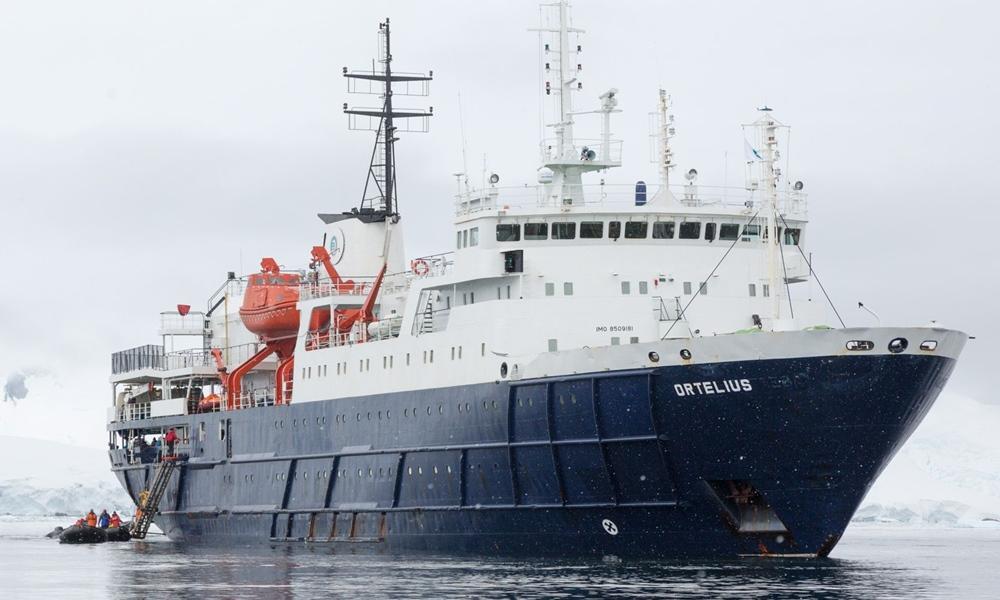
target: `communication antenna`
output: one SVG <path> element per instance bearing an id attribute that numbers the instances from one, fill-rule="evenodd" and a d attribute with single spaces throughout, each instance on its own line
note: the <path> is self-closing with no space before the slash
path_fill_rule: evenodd
<path id="1" fill-rule="evenodd" d="M 463 177 L 464 189 L 465 194 L 469 194 L 468 170 L 467 159 L 467 148 L 461 97 L 461 93 L 458 91 L 458 111 L 459 115 L 461 139 L 462 143 L 461 147 L 462 153 L 462 167 L 463 167 L 461 175 Z M 462 190 L 460 185 L 459 193 L 461 194 Z"/>
<path id="2" fill-rule="evenodd" d="M 433 106 L 429 110 L 413 109 L 397 110 L 393 108 L 393 96 L 428 96 L 433 73 L 393 73 L 391 68 L 392 58 L 390 39 L 390 22 L 387 17 L 379 26 L 379 53 L 370 70 L 349 70 L 343 67 L 343 75 L 348 81 L 348 93 L 370 94 L 381 96 L 382 107 L 348 107 L 346 102 L 342 108 L 349 117 L 349 129 L 375 131 L 376 138 L 360 207 L 354 211 L 368 221 L 382 221 L 388 217 L 393 220 L 398 217 L 394 146 L 399 131 L 418 132 L 427 132 L 429 128 L 429 118 L 433 113 Z M 402 123 L 397 123 L 396 119 L 403 119 Z"/>

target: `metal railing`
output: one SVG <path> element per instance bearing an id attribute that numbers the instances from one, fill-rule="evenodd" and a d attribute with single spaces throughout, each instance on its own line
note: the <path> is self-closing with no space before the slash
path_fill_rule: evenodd
<path id="1" fill-rule="evenodd" d="M 558 138 L 549 138 L 542 141 L 541 149 L 543 162 L 578 162 L 582 164 L 591 163 L 603 164 L 612 163 L 621 163 L 623 140 L 610 140 L 606 143 L 600 139 L 576 139 L 574 145 L 567 148 L 560 154 Z"/>
<path id="2" fill-rule="evenodd" d="M 654 296 L 654 311 L 657 315 L 658 321 L 673 321 L 680 320 L 683 311 L 679 297 L 677 297 L 667 300 L 659 296 Z"/>
<path id="3" fill-rule="evenodd" d="M 113 354 L 113 374 L 121 374 L 146 369 L 162 371 L 191 368 L 206 367 L 216 367 L 215 362 L 210 349 L 197 348 L 180 350 L 162 354 L 162 346 L 146 346 Z M 227 366 L 244 362 L 259 351 L 260 345 L 256 343 L 247 343 L 220 349 Z"/>
<path id="4" fill-rule="evenodd" d="M 471 190 L 456 196 L 456 215 L 466 215 L 484 211 L 539 208 L 562 209 L 572 206 L 599 206 L 624 209 L 652 201 L 661 192 L 658 185 L 648 185 L 645 192 L 637 198 L 635 184 L 583 184 L 579 185 L 566 185 L 556 189 L 558 193 L 543 185 L 492 187 L 485 190 Z M 746 213 L 752 212 L 761 206 L 765 199 L 760 189 L 725 186 L 688 185 L 670 185 L 669 191 L 678 204 L 684 207 L 727 208 Z M 790 190 L 776 193 L 778 211 L 793 218 L 805 218 L 807 214 L 807 195 L 798 191 Z M 670 205 L 659 204 L 669 211 Z"/>

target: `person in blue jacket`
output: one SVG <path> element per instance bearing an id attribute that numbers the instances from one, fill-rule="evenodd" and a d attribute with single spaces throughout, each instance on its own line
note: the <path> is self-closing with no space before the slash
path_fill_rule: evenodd
<path id="1" fill-rule="evenodd" d="M 110 516 L 105 508 L 100 515 L 98 521 L 98 527 L 102 529 L 108 528 L 110 520 Z"/>

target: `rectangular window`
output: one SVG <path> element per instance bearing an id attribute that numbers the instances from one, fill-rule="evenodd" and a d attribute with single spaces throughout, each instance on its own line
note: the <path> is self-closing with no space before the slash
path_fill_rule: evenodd
<path id="1" fill-rule="evenodd" d="M 612 337 L 611 340 L 611 345 L 614 346 L 620 345 L 620 338 L 618 337 Z"/>
<path id="2" fill-rule="evenodd" d="M 787 228 L 784 233 L 784 243 L 787 245 L 798 245 L 800 238 L 801 230 L 797 228 Z"/>
<path id="3" fill-rule="evenodd" d="M 716 232 L 716 223 L 705 223 L 705 240 L 710 241 L 714 241 Z"/>
<path id="4" fill-rule="evenodd" d="M 552 223 L 552 239 L 575 239 L 576 235 L 576 223 L 572 222 L 565 223 Z"/>
<path id="5" fill-rule="evenodd" d="M 749 283 L 748 286 L 749 296 L 752 297 L 756 297 L 756 285 L 753 283 Z"/>
<path id="6" fill-rule="evenodd" d="M 481 356 L 485 356 L 485 343 L 481 343 Z"/>
<path id="7" fill-rule="evenodd" d="M 735 241 L 739 236 L 739 224 L 721 224 L 719 235 L 719 240 L 728 241 Z"/>
<path id="8" fill-rule="evenodd" d="M 702 282 L 700 286 L 700 294 L 705 295 L 709 294 L 708 293 L 708 289 L 707 282 Z"/>
<path id="9" fill-rule="evenodd" d="M 462 247 L 468 247 L 469 243 L 468 244 L 469 240 L 468 230 L 463 230 L 462 233 L 463 234 Z"/>
<path id="10" fill-rule="evenodd" d="M 625 225 L 625 238 L 630 239 L 645 239 L 648 234 L 648 223 L 644 222 L 627 222 Z"/>
<path id="11" fill-rule="evenodd" d="M 630 293 L 630 282 L 628 281 L 622 281 L 621 284 L 621 290 L 623 295 L 629 295 Z"/>
<path id="12" fill-rule="evenodd" d="M 684 295 L 692 295 L 692 286 L 691 282 L 683 282 L 683 291 Z"/>
<path id="13" fill-rule="evenodd" d="M 508 285 L 506 287 L 506 298 L 509 299 L 511 298 L 511 287 L 512 286 Z"/>
<path id="14" fill-rule="evenodd" d="M 550 283 L 545 283 L 545 295 L 548 296 L 554 296 L 554 283 L 548 282 Z"/>
<path id="15" fill-rule="evenodd" d="M 571 282 L 564 282 L 564 295 L 573 295 L 573 283 Z"/>
<path id="16" fill-rule="evenodd" d="M 429 353 L 429 362 L 432 363 L 433 363 L 434 357 L 434 351 L 432 348 Z"/>
<path id="17" fill-rule="evenodd" d="M 679 239 L 699 239 L 701 230 L 701 222 L 693 221 L 681 223 L 679 229 Z"/>
<path id="18" fill-rule="evenodd" d="M 742 241 L 746 242 L 750 242 L 754 238 L 758 238 L 760 235 L 761 229 L 760 225 L 755 224 L 745 225 L 742 236 Z"/>
<path id="19" fill-rule="evenodd" d="M 497 289 L 497 298 L 498 300 L 502 299 L 501 290 L 501 289 L 499 286 Z"/>
<path id="20" fill-rule="evenodd" d="M 762 284 L 762 288 L 763 296 L 765 297 L 769 297 L 770 293 L 769 284 Z"/>
<path id="21" fill-rule="evenodd" d="M 456 231 L 456 249 L 461 249 L 462 247 L 462 232 L 460 231 Z"/>
<path id="22" fill-rule="evenodd" d="M 406 362 L 406 366 L 409 366 L 410 364 L 410 353 L 406 353 L 405 362 Z"/>
<path id="23" fill-rule="evenodd" d="M 463 293 L 462 296 L 462 304 L 464 305 L 468 304 L 467 299 L 467 295 L 464 291 Z"/>
<path id="24" fill-rule="evenodd" d="M 637 344 L 639 343 L 639 339 L 640 338 L 632 336 L 634 337 L 630 337 L 630 344 Z"/>
<path id="25" fill-rule="evenodd" d="M 663 222 L 655 222 L 653 225 L 653 230 L 652 237 L 655 239 L 673 239 L 675 231 L 675 223 L 672 221 L 667 221 Z"/>
<path id="26" fill-rule="evenodd" d="M 524 240 L 544 240 L 548 239 L 548 223 L 526 223 L 524 226 Z"/>
<path id="27" fill-rule="evenodd" d="M 469 230 L 469 246 L 477 246 L 479 239 L 479 227 L 474 227 Z"/>
<path id="28" fill-rule="evenodd" d="M 520 224 L 498 224 L 496 227 L 496 238 L 498 242 L 519 241 L 520 239 Z"/>
<path id="29" fill-rule="evenodd" d="M 475 300 L 474 292 L 470 292 L 470 304 L 474 304 Z"/>
<path id="30" fill-rule="evenodd" d="M 608 223 L 608 235 L 609 239 L 616 240 L 620 238 L 621 234 L 621 223 L 618 221 L 612 221 Z"/>
<path id="31" fill-rule="evenodd" d="M 456 354 L 456 352 L 455 347 L 451 347 L 451 360 L 455 360 Z"/>
<path id="32" fill-rule="evenodd" d="M 557 351 L 558 347 L 558 344 L 557 339 L 549 339 L 548 342 L 548 350 L 549 352 L 553 352 Z"/>
<path id="33" fill-rule="evenodd" d="M 603 238 L 603 222 L 580 222 L 580 239 L 598 239 Z"/>
<path id="34" fill-rule="evenodd" d="M 638 282 L 638 292 L 640 295 L 644 295 L 648 294 L 648 282 L 644 280 Z"/>
<path id="35" fill-rule="evenodd" d="M 459 346 L 458 349 L 458 359 L 462 359 L 462 346 Z"/>

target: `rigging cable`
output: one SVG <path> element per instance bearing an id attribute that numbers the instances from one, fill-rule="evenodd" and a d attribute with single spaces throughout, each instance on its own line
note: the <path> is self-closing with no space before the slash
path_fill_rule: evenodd
<path id="1" fill-rule="evenodd" d="M 817 274 L 814 270 L 811 262 L 805 255 L 797 241 L 796 242 L 795 246 L 806 261 L 809 267 L 810 274 L 814 277 L 825 297 L 838 319 L 842 327 L 846 328 L 846 325 L 840 315 L 831 299 L 826 291 Z M 783 215 L 778 214 L 787 231 L 788 225 L 783 216 Z"/>
<path id="2" fill-rule="evenodd" d="M 683 308 L 680 313 L 668 329 L 666 333 L 661 337 L 661 340 L 666 339 L 674 327 L 685 315 L 687 310 L 698 296 L 700 295 L 706 284 L 711 278 L 727 257 L 731 251 L 740 240 L 739 234 L 712 270 L 706 279 L 706 281 L 701 283 L 699 287 L 698 293 L 694 294 Z M 748 225 L 755 220 L 760 211 L 758 210 L 744 225 L 744 229 Z"/>

